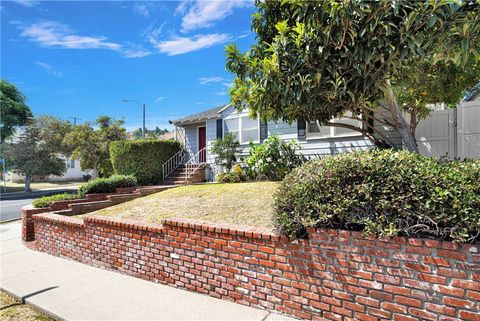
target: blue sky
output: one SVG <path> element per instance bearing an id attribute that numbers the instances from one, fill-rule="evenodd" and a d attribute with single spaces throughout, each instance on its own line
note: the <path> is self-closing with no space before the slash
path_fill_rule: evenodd
<path id="1" fill-rule="evenodd" d="M 1 1 L 1 77 L 15 84 L 27 97 L 27 102 L 35 114 L 50 114 L 61 118 L 78 117 L 85 121 L 93 121 L 98 115 L 108 115 L 125 120 L 127 129 L 141 128 L 141 108 L 135 104 L 121 103 L 121 99 L 133 99 L 147 104 L 147 128 L 166 127 L 169 119 L 173 119 L 229 102 L 228 89 L 234 77 L 225 70 L 225 44 L 236 42 L 241 50 L 246 50 L 254 41 L 254 35 L 250 29 L 251 16 L 255 9 L 250 1 L 72 1 Z"/>

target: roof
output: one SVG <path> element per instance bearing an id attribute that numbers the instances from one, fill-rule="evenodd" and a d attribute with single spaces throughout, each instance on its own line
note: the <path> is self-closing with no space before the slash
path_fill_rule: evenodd
<path id="1" fill-rule="evenodd" d="M 479 100 L 480 98 L 480 82 L 478 82 L 473 88 L 470 92 L 469 91 L 465 97 L 464 97 L 463 101 L 467 101 L 465 102 Z"/>
<path id="2" fill-rule="evenodd" d="M 169 122 L 177 126 L 179 125 L 183 125 L 190 124 L 202 121 L 213 118 L 217 118 L 220 117 L 220 113 L 228 104 L 224 105 L 223 105 L 209 109 L 204 111 L 171 121 Z"/>

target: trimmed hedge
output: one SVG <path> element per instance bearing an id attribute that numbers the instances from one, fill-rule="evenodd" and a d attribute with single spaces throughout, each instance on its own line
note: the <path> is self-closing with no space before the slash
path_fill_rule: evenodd
<path id="1" fill-rule="evenodd" d="M 387 236 L 402 235 L 445 239 L 457 242 L 480 242 L 480 161 L 452 162 L 440 161 L 405 151 L 383 150 L 372 151 L 348 153 L 319 160 L 311 161 L 296 169 L 285 178 L 275 198 L 274 223 L 281 232 L 292 237 L 305 237 L 307 227 L 322 227 L 340 229 L 360 230 L 376 236 Z"/>
<path id="2" fill-rule="evenodd" d="M 117 188 L 126 187 L 133 187 L 137 186 L 137 179 L 132 175 L 113 175 L 108 178 L 98 178 L 91 180 L 87 183 L 81 186 L 78 191 L 79 196 L 83 198 L 86 194 L 109 193 L 115 193 Z"/>
<path id="3" fill-rule="evenodd" d="M 140 185 L 151 185 L 156 184 L 162 181 L 162 165 L 182 148 L 179 142 L 168 140 L 138 140 L 130 141 L 125 140 L 110 143 L 110 156 L 115 174 L 128 175 L 132 175 L 136 177 Z"/>
<path id="4" fill-rule="evenodd" d="M 32 202 L 32 205 L 36 208 L 42 208 L 49 207 L 51 203 L 58 201 L 71 200 L 72 200 L 80 198 L 80 196 L 76 194 L 66 193 L 60 193 L 62 194 L 57 194 L 49 196 L 45 196 L 37 199 Z"/>

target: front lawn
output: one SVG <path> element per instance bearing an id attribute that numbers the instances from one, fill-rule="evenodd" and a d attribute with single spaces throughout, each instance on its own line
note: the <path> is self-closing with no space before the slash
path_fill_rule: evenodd
<path id="1" fill-rule="evenodd" d="M 86 183 L 83 181 L 57 181 L 53 182 L 31 182 L 31 189 L 32 191 L 48 189 L 63 188 L 63 187 L 67 188 L 80 186 Z M 6 186 L 7 188 L 7 193 L 14 192 L 22 192 L 25 188 L 25 184 L 23 183 L 7 182 Z M 3 180 L 0 183 L 0 189 L 3 194 Z"/>
<path id="2" fill-rule="evenodd" d="M 30 306 L 23 304 L 17 300 L 12 297 L 1 291 L 0 292 L 0 320 L 5 321 L 52 321 L 54 320 L 38 312 Z"/>
<path id="3" fill-rule="evenodd" d="M 147 222 L 154 222 L 159 223 L 166 218 L 187 218 L 222 223 L 250 226 L 272 227 L 272 205 L 273 197 L 280 184 L 276 182 L 254 182 L 250 183 L 216 184 L 193 185 L 174 188 L 148 196 L 140 198 L 121 204 L 83 215 L 81 216 L 102 215 Z"/>

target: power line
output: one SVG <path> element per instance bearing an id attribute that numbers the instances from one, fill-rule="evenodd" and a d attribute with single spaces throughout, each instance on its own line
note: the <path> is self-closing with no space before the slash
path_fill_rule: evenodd
<path id="1" fill-rule="evenodd" d="M 74 120 L 74 126 L 76 126 L 77 122 L 77 118 L 78 120 L 82 120 L 82 118 L 76 117 L 69 117 L 69 118 Z"/>

